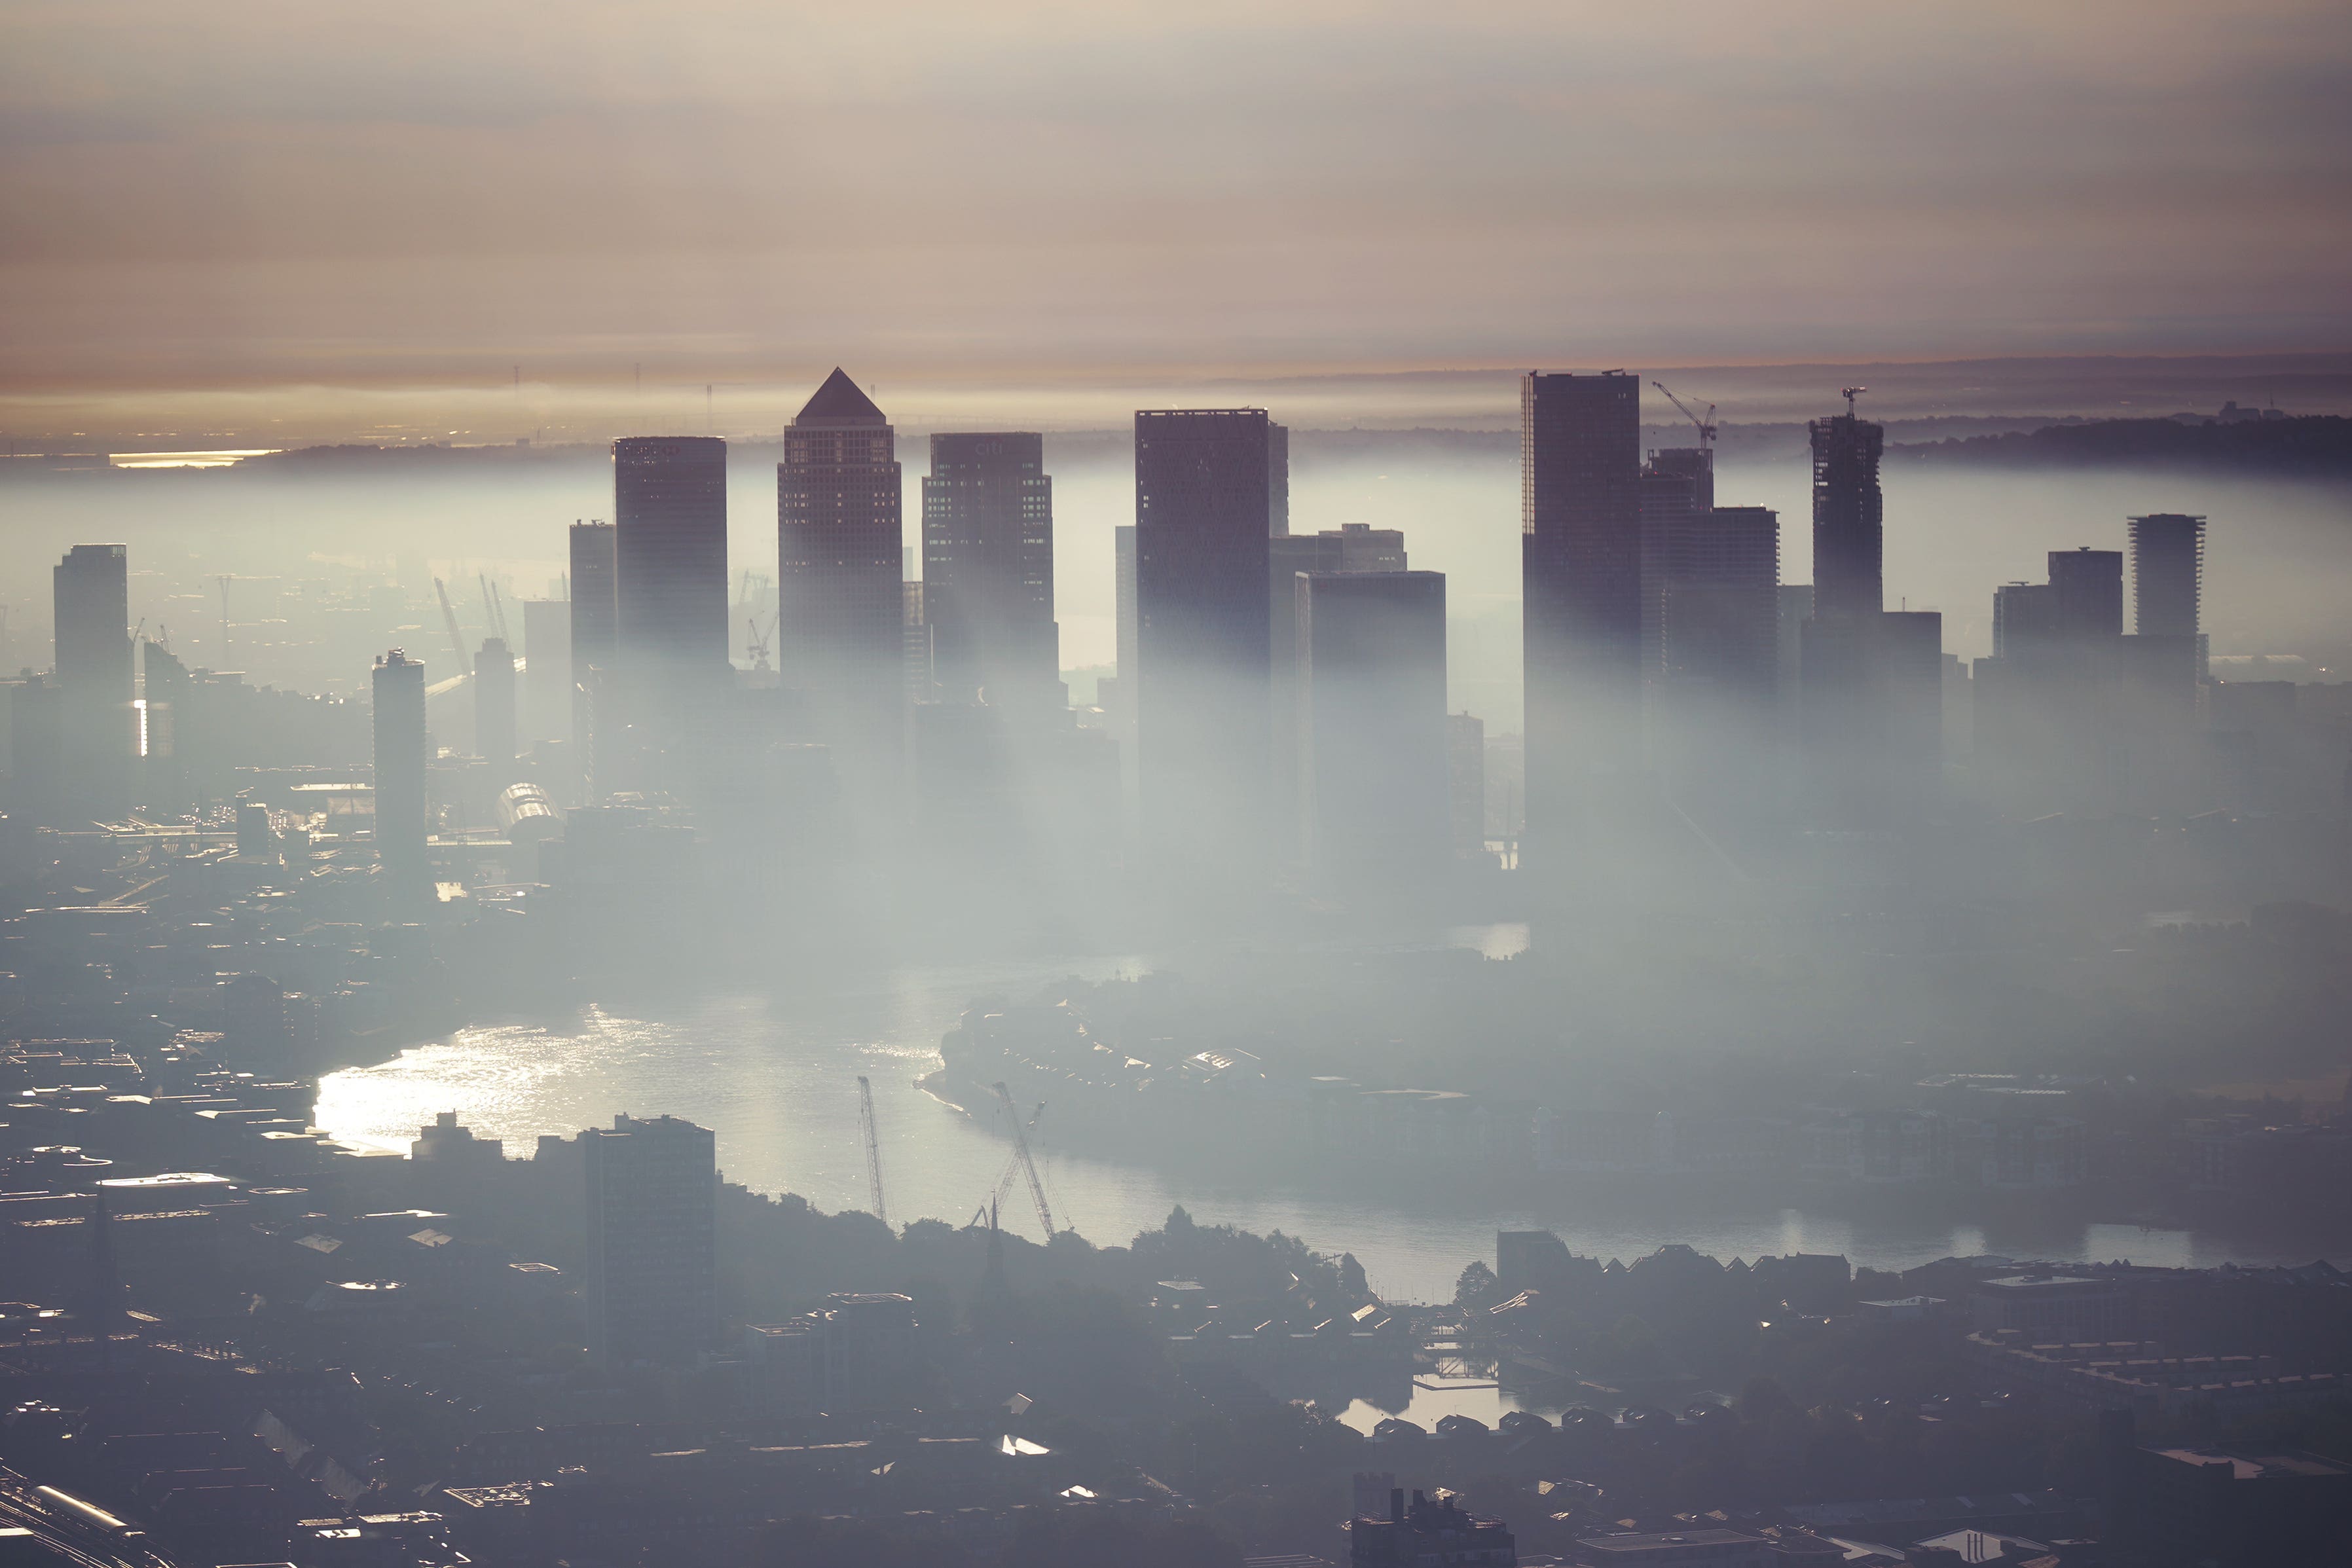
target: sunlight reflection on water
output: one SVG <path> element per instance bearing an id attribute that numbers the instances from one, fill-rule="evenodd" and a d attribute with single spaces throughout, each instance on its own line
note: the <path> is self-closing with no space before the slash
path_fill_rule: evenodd
<path id="1" fill-rule="evenodd" d="M 862 1072 L 874 1082 L 887 1190 L 895 1214 L 963 1220 L 995 1183 L 1006 1153 L 989 1127 L 922 1093 L 914 1080 L 937 1064 L 936 1041 L 976 996 L 993 990 L 1023 995 L 1055 977 L 1105 979 L 1142 967 L 1136 958 L 1103 958 L 1022 971 L 977 967 L 906 970 L 826 995 L 777 999 L 740 995 L 712 996 L 662 1018 L 635 1018 L 595 1008 L 560 1026 L 509 1022 L 474 1027 L 378 1064 L 338 1071 L 321 1082 L 315 1121 L 336 1138 L 400 1151 L 442 1110 L 524 1157 L 538 1136 L 608 1124 L 615 1113 L 680 1115 L 713 1128 L 726 1176 L 761 1191 L 795 1191 L 826 1211 L 867 1207 L 855 1080 Z M 1507 1206 L 1435 1192 L 1412 1207 L 1339 1192 L 1285 1191 L 1125 1166 L 1055 1148 L 1050 1108 L 1037 1135 L 1039 1161 L 1056 1214 L 1100 1244 L 1122 1244 L 1181 1203 L 1201 1221 L 1287 1232 L 1327 1252 L 1355 1251 L 1375 1290 L 1392 1300 L 1448 1301 L 1463 1264 L 1491 1253 L 1495 1228 L 1550 1228 L 1580 1254 L 1632 1260 L 1671 1240 L 1723 1259 L 1795 1252 L 1843 1253 L 1856 1264 L 1901 1269 L 1945 1256 L 1993 1252 L 2057 1260 L 2127 1257 L 2140 1262 L 2307 1261 L 2309 1256 L 2229 1250 L 2207 1236 L 2012 1214 L 2001 1225 L 1832 1215 L 1795 1208 L 1605 1214 L 1576 1202 L 1564 1183 L 1557 1198 Z M 1489 952 L 1515 951 L 1524 927 L 1465 927 L 1448 939 Z M 1025 1209 L 1006 1218 L 1017 1228 L 1034 1229 Z"/>

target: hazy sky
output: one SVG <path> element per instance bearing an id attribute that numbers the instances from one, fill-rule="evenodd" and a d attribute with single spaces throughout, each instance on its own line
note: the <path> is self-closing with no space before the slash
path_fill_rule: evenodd
<path id="1" fill-rule="evenodd" d="M 310 0 L 14 0 L 0 11 L 0 392 L 479 381 L 524 361 L 534 374 L 706 378 L 839 361 L 869 376 L 1035 380 L 1171 365 L 1240 369 L 2336 348 L 2352 341 L 2352 7 L 2338 0 L 1640 4 L 958 3 L 807 6 L 758 0 L 345 6 Z"/>

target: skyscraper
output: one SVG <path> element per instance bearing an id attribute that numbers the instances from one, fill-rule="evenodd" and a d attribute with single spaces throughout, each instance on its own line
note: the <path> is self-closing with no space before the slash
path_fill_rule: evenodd
<path id="1" fill-rule="evenodd" d="M 616 720 L 604 683 L 617 656 L 618 638 L 615 529 L 610 522 L 576 522 L 569 531 L 569 555 L 572 735 L 581 752 L 582 773 L 595 790 L 607 787 L 610 760 L 600 766 L 600 758 L 611 749 Z"/>
<path id="2" fill-rule="evenodd" d="M 2095 550 L 2086 547 L 2070 551 L 2050 551 L 2047 557 L 2049 578 L 2060 634 L 2073 643 L 2120 637 L 2123 633 L 2123 558 L 2120 551 Z"/>
<path id="3" fill-rule="evenodd" d="M 1301 758 L 1299 693 L 1300 643 L 1297 632 L 1299 596 L 1295 580 L 1302 574 L 1402 572 L 1409 569 L 1402 532 L 1358 523 L 1310 534 L 1276 533 L 1269 539 L 1269 697 L 1272 717 L 1271 771 L 1276 819 L 1286 836 L 1297 834 L 1305 821 L 1299 789 Z M 1277 846 L 1286 854 L 1303 848 L 1303 841 L 1294 840 Z"/>
<path id="4" fill-rule="evenodd" d="M 1051 478 L 1043 470 L 1043 436 L 1033 433 L 958 434 L 931 436 L 931 472 L 923 481 L 923 590 L 939 685 L 947 700 L 968 701 L 983 691 L 992 706 L 1051 706 L 1060 695 L 1058 629 L 1054 621 L 1054 538 Z"/>
<path id="5" fill-rule="evenodd" d="M 643 1121 L 622 1113 L 609 1129 L 590 1129 L 580 1134 L 585 1186 L 586 1291 L 592 1356 L 607 1369 L 639 1362 L 683 1363 L 711 1345 L 717 1329 L 715 1138 L 709 1130 L 667 1116 Z"/>
<path id="6" fill-rule="evenodd" d="M 1535 865 L 1549 855 L 1568 856 L 1567 843 L 1589 821 L 1591 800 L 1583 786 L 1596 775 L 1625 768 L 1636 758 L 1642 615 L 1642 527 L 1639 379 L 1620 371 L 1590 375 L 1528 372 L 1522 381 L 1522 519 L 1527 837 Z"/>
<path id="7" fill-rule="evenodd" d="M 1290 429 L 1283 424 L 1269 422 L 1267 428 L 1268 444 L 1268 530 L 1271 537 L 1282 537 L 1290 534 Z"/>
<path id="8" fill-rule="evenodd" d="M 500 768 L 510 768 L 517 755 L 517 683 L 513 656 L 503 638 L 490 637 L 482 643 L 474 664 L 475 751 L 486 763 Z M 514 780 L 502 776 L 491 781 L 499 789 Z"/>
<path id="9" fill-rule="evenodd" d="M 1883 611 L 1884 506 L 1878 474 L 1885 430 L 1850 413 L 1809 423 L 1812 458 L 1814 615 L 1817 620 L 1857 621 Z"/>
<path id="10" fill-rule="evenodd" d="M 1397 571 L 1302 576 L 1296 579 L 1302 781 L 1307 859 L 1318 871 L 1344 881 L 1410 882 L 1428 879 L 1448 859 L 1451 827 L 1446 701 L 1445 580 L 1442 572 Z"/>
<path id="11" fill-rule="evenodd" d="M 1713 691 L 1769 719 L 1778 683 L 1779 565 L 1780 529 L 1777 512 L 1762 507 L 1714 507 L 1682 520 L 1663 567 L 1659 615 L 1661 665 L 1668 683 L 1706 682 Z"/>
<path id="12" fill-rule="evenodd" d="M 425 665 L 396 647 L 375 659 L 372 681 L 375 821 L 374 837 L 380 865 L 397 900 L 420 898 L 430 882 L 426 786 L 429 752 L 426 724 Z"/>
<path id="13" fill-rule="evenodd" d="M 1146 826 L 1167 846 L 1252 851 L 1269 826 L 1268 433 L 1264 410 L 1139 411 L 1135 416 L 1139 785 Z"/>
<path id="14" fill-rule="evenodd" d="M 779 593 L 778 663 L 782 684 L 807 692 L 820 726 L 834 738 L 859 738 L 867 746 L 896 746 L 904 678 L 901 483 L 893 431 L 884 414 L 843 371 L 836 367 L 784 432 L 784 457 L 778 469 Z"/>
<path id="15" fill-rule="evenodd" d="M 2188 639 L 2195 651 L 2195 677 L 2201 681 L 2207 674 L 2206 644 L 2200 623 L 2202 567 L 2207 519 L 2200 515 L 2154 514 L 2128 518 L 2134 605 L 2134 630 L 2137 636 Z"/>
<path id="16" fill-rule="evenodd" d="M 1834 826 L 1883 825 L 1895 803 L 1886 766 L 1890 709 L 1878 663 L 1882 647 L 1884 507 L 1878 476 L 1884 428 L 1861 419 L 1850 412 L 1811 423 L 1814 573 L 1811 619 L 1803 626 L 1801 667 L 1803 733 L 1812 800 L 1822 819 Z"/>
<path id="17" fill-rule="evenodd" d="M 62 813 L 79 821 L 119 816 L 128 805 L 134 738 L 133 701 L 133 650 L 129 637 L 126 548 L 117 543 L 74 545 L 53 571 L 56 675 L 59 695 Z"/>
<path id="18" fill-rule="evenodd" d="M 726 685 L 729 659 L 726 480 L 726 444 L 716 437 L 627 437 L 614 443 L 617 663 L 633 722 L 667 722 L 684 706 L 699 703 Z"/>
<path id="19" fill-rule="evenodd" d="M 526 600 L 523 604 L 525 674 L 521 735 L 530 740 L 559 741 L 572 739 L 572 603 L 567 599 Z"/>

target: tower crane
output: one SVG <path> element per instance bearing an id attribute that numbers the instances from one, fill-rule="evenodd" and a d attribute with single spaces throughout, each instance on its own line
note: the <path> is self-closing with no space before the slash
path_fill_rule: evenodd
<path id="1" fill-rule="evenodd" d="M 471 662 L 466 652 L 462 636 L 453 607 L 442 580 L 436 576 L 434 582 L 445 620 L 446 631 L 456 661 L 456 672 L 452 681 L 463 681 L 470 674 Z"/>
<path id="2" fill-rule="evenodd" d="M 747 646 L 756 672 L 767 672 L 771 670 L 771 640 L 778 619 L 772 616 L 768 630 L 763 633 L 754 618 L 747 618 Z"/>
<path id="3" fill-rule="evenodd" d="M 889 1226 L 885 1202 L 874 1102 L 869 1078 L 861 1074 L 856 1080 L 860 1097 L 860 1115 L 872 1210 L 887 1229 Z"/>
<path id="4" fill-rule="evenodd" d="M 1717 437 L 1718 428 L 1716 421 L 1717 404 L 1707 403 L 1704 416 L 1696 413 L 1662 382 L 1654 380 L 1651 384 L 1696 427 L 1701 449 L 1711 449 Z"/>
<path id="5" fill-rule="evenodd" d="M 1056 1231 L 1056 1227 L 1018 1113 L 1006 1085 L 1001 1082 L 992 1085 L 1000 1103 L 1010 1115 L 1015 1148 L 1015 1158 L 1027 1181 L 1045 1237 L 1049 1240 Z"/>
<path id="6" fill-rule="evenodd" d="M 1855 398 L 1870 390 L 1866 387 L 1854 386 L 1843 389 L 1841 393 L 1848 402 L 1848 418 L 1856 418 Z"/>

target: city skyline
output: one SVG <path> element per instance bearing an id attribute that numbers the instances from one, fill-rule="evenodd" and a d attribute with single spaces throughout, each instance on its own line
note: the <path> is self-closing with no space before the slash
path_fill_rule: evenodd
<path id="1" fill-rule="evenodd" d="M 1533 1 L 845 7 L 605 0 L 541 11 L 426 0 L 360 18 L 278 0 L 26 0 L 0 22 L 0 1568 L 2272 1568 L 2352 1559 L 2352 10 L 2336 2 Z"/>

